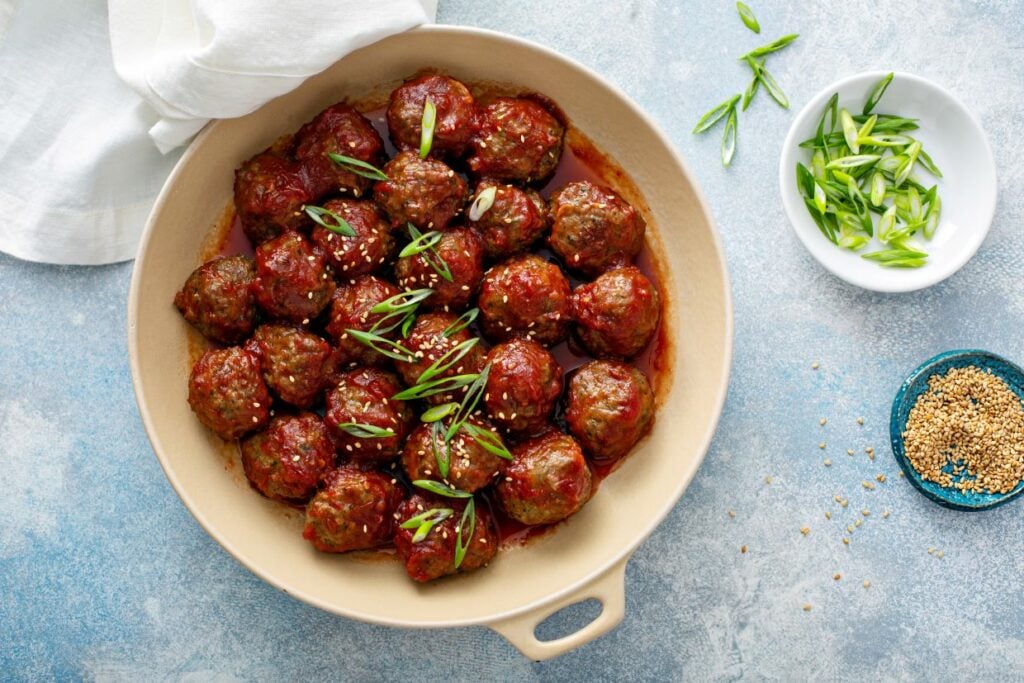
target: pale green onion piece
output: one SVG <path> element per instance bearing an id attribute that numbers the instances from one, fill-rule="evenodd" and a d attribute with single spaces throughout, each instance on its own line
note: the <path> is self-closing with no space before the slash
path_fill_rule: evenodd
<path id="1" fill-rule="evenodd" d="M 878 222 L 876 230 L 879 240 L 886 243 L 889 240 L 895 226 L 896 218 L 896 207 L 892 206 L 887 209 Z"/>
<path id="2" fill-rule="evenodd" d="M 826 177 L 826 162 L 824 150 L 816 149 L 811 160 L 813 175 L 815 179 L 824 180 Z"/>
<path id="3" fill-rule="evenodd" d="M 724 131 L 721 147 L 721 158 L 723 166 L 728 167 L 732 161 L 735 151 L 737 136 L 737 116 L 735 106 L 732 106 L 730 111 Z"/>
<path id="4" fill-rule="evenodd" d="M 883 174 L 876 170 L 872 175 L 870 183 L 870 200 L 872 205 L 876 207 L 880 207 L 885 199 L 887 184 Z"/>
<path id="5" fill-rule="evenodd" d="M 407 258 L 421 253 L 434 247 L 442 239 L 442 233 L 438 231 L 431 231 L 421 234 L 406 245 L 399 253 L 399 258 Z"/>
<path id="6" fill-rule="evenodd" d="M 419 375 L 415 384 L 420 385 L 431 380 L 456 366 L 481 339 L 478 337 L 472 337 L 455 346 L 444 353 Z"/>
<path id="7" fill-rule="evenodd" d="M 328 153 L 328 157 L 337 164 L 342 166 L 350 172 L 365 178 L 376 180 L 388 181 L 390 179 L 382 171 L 371 164 L 358 159 L 335 153 Z"/>
<path id="8" fill-rule="evenodd" d="M 438 495 L 451 498 L 464 499 L 472 498 L 472 493 L 465 492 L 432 480 L 415 480 L 411 483 L 417 487 Z"/>
<path id="9" fill-rule="evenodd" d="M 475 531 L 476 516 L 475 511 L 475 499 L 471 498 L 466 506 L 459 524 L 456 529 L 456 544 L 454 562 L 454 566 L 457 570 L 463 561 L 467 552 Z"/>
<path id="10" fill-rule="evenodd" d="M 943 176 L 940 170 L 927 153 L 922 149 L 919 154 L 918 162 L 936 178 L 942 178 Z"/>
<path id="11" fill-rule="evenodd" d="M 336 213 L 323 207 L 311 205 L 306 205 L 302 207 L 304 212 L 315 222 L 321 226 L 335 233 L 348 237 L 355 237 L 356 233 L 349 223 Z M 326 222 L 324 216 L 329 217 L 334 223 Z"/>
<path id="12" fill-rule="evenodd" d="M 825 190 L 816 180 L 814 183 L 814 202 L 820 212 L 823 213 L 826 211 L 827 201 Z"/>
<path id="13" fill-rule="evenodd" d="M 857 133 L 857 138 L 861 139 L 870 135 L 874 128 L 878 120 L 877 115 L 872 115 L 860 128 Z"/>
<path id="14" fill-rule="evenodd" d="M 929 205 L 925 218 L 925 224 L 921 232 L 925 238 L 930 240 L 934 234 L 938 226 L 941 213 L 941 198 L 937 194 Z"/>
<path id="15" fill-rule="evenodd" d="M 439 474 L 442 479 L 447 479 L 450 470 L 451 458 L 451 442 L 444 437 L 444 425 L 439 421 L 430 424 L 430 440 L 432 453 L 433 453 Z M 442 447 L 438 448 L 439 440 Z"/>
<path id="16" fill-rule="evenodd" d="M 875 146 L 893 148 L 905 146 L 912 144 L 915 140 L 908 136 L 896 134 L 881 134 L 879 135 L 864 135 L 858 136 L 858 142 L 863 145 L 865 144 Z"/>
<path id="17" fill-rule="evenodd" d="M 405 521 L 399 527 L 405 529 L 417 529 L 411 540 L 412 543 L 418 543 L 424 540 L 435 525 L 449 518 L 454 514 L 454 510 L 450 508 L 435 508 L 421 513 Z"/>
<path id="18" fill-rule="evenodd" d="M 863 114 L 869 116 L 884 94 L 887 88 L 893 79 L 894 73 L 890 72 L 875 85 L 863 108 Z"/>
<path id="19" fill-rule="evenodd" d="M 477 444 L 489 452 L 508 461 L 513 459 L 511 452 L 506 448 L 500 436 L 489 430 L 477 426 L 469 422 L 463 423 L 463 430 L 467 432 L 474 440 Z"/>
<path id="20" fill-rule="evenodd" d="M 798 38 L 800 34 L 789 34 L 747 53 L 739 58 L 741 61 L 749 57 L 757 58 L 779 50 L 787 46 Z"/>
<path id="21" fill-rule="evenodd" d="M 469 208 L 468 217 L 470 221 L 478 221 L 492 206 L 496 196 L 497 186 L 491 186 L 479 192 L 476 198 Z"/>
<path id="22" fill-rule="evenodd" d="M 895 173 L 906 158 L 905 155 L 897 155 L 895 156 L 885 157 L 880 160 L 876 166 L 877 170 L 892 174 Z"/>
<path id="23" fill-rule="evenodd" d="M 412 352 L 397 343 L 387 339 L 377 334 L 353 329 L 346 329 L 345 333 L 353 337 L 357 341 L 379 353 L 385 356 L 401 362 L 411 362 L 414 358 Z"/>
<path id="24" fill-rule="evenodd" d="M 920 195 L 916 188 L 910 187 L 908 190 L 908 209 L 912 222 L 918 222 L 922 219 L 923 213 L 923 207 Z"/>
<path id="25" fill-rule="evenodd" d="M 746 27 L 755 33 L 760 34 L 760 26 L 751 8 L 741 1 L 736 1 L 736 7 L 740 17 Z"/>
<path id="26" fill-rule="evenodd" d="M 426 159 L 431 150 L 434 134 L 436 119 L 436 108 L 432 100 L 428 96 L 424 103 L 421 124 L 421 137 L 419 155 L 421 159 Z"/>
<path id="27" fill-rule="evenodd" d="M 726 116 L 734 109 L 735 105 L 740 99 L 741 95 L 737 94 L 717 106 L 702 116 L 692 131 L 693 134 L 702 133 L 710 128 L 721 119 Z"/>
<path id="28" fill-rule="evenodd" d="M 458 408 L 458 404 L 450 402 L 431 407 L 423 413 L 420 418 L 421 422 L 428 423 L 432 423 L 437 422 L 448 416 Z"/>
<path id="29" fill-rule="evenodd" d="M 870 236 L 848 229 L 844 226 L 840 234 L 838 241 L 838 246 L 853 251 L 863 248 L 870 240 Z"/>
<path id="30" fill-rule="evenodd" d="M 753 77 L 744 94 L 742 102 L 741 111 L 746 111 L 757 92 L 760 86 L 761 82 L 759 75 L 755 72 Z"/>
<path id="31" fill-rule="evenodd" d="M 897 169 L 894 178 L 894 186 L 898 188 L 909 178 L 921 150 L 921 142 L 915 141 L 906 149 L 906 158 Z"/>
<path id="32" fill-rule="evenodd" d="M 373 438 L 390 438 L 396 435 L 392 429 L 388 428 L 382 428 L 369 424 L 347 422 L 338 424 L 338 428 L 350 435 L 355 437 L 364 439 Z"/>
<path id="33" fill-rule="evenodd" d="M 873 154 L 845 156 L 834 160 L 826 164 L 826 169 L 849 169 L 856 168 L 867 165 L 871 165 L 879 161 L 881 155 Z"/>
<path id="34" fill-rule="evenodd" d="M 789 109 L 789 100 L 780 87 L 777 82 L 764 66 L 762 62 L 758 69 L 758 76 L 769 94 L 779 105 L 785 109 Z"/>
<path id="35" fill-rule="evenodd" d="M 850 113 L 844 108 L 840 110 L 839 117 L 847 145 L 853 154 L 859 154 L 858 131 Z"/>

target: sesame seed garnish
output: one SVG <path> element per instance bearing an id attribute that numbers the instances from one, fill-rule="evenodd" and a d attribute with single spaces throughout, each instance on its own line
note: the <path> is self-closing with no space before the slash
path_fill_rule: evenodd
<path id="1" fill-rule="evenodd" d="M 865 421 L 863 417 L 858 417 L 856 421 L 858 425 L 864 425 L 864 423 Z"/>
<path id="2" fill-rule="evenodd" d="M 863 583 L 863 587 L 866 589 L 870 587 L 871 585 L 870 581 L 866 580 L 864 580 Z"/>
<path id="3" fill-rule="evenodd" d="M 849 538 L 843 536 L 842 541 L 844 545 L 849 545 L 850 543 Z"/>
<path id="4" fill-rule="evenodd" d="M 803 536 L 807 536 L 810 532 L 810 528 L 808 526 L 804 526 L 800 528 L 800 532 Z"/>
<path id="5" fill-rule="evenodd" d="M 833 580 L 838 581 L 841 579 L 841 575 L 839 573 L 835 573 L 833 576 Z"/>
<path id="6" fill-rule="evenodd" d="M 825 459 L 823 462 L 823 464 L 827 467 L 832 465 L 832 461 L 829 459 Z"/>
<path id="7" fill-rule="evenodd" d="M 736 513 L 732 510 L 729 510 L 727 513 L 730 518 L 734 518 L 736 517 Z"/>
<path id="8" fill-rule="evenodd" d="M 827 419 L 823 417 L 819 419 L 819 425 L 823 426 L 826 425 L 827 421 Z"/>
<path id="9" fill-rule="evenodd" d="M 258 423 L 259 421 L 258 417 L 256 416 L 252 416 L 252 418 L 251 418 L 253 423 Z"/>
<path id="10" fill-rule="evenodd" d="M 826 444 L 825 442 L 821 442 L 819 445 L 819 449 L 825 450 L 824 449 L 826 448 Z"/>
<path id="11" fill-rule="evenodd" d="M 746 545 L 742 545 L 740 549 L 741 554 L 745 554 L 747 551 L 747 547 Z"/>
<path id="12" fill-rule="evenodd" d="M 809 603 L 805 603 L 807 604 L 804 604 L 802 609 L 806 612 L 810 612 L 812 609 L 812 605 Z"/>
<path id="13" fill-rule="evenodd" d="M 817 361 L 813 362 L 812 361 L 811 367 L 814 371 L 815 370 L 819 369 L 820 365 Z"/>

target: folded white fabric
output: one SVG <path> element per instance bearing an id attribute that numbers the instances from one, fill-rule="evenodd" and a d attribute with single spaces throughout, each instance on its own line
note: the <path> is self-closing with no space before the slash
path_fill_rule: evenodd
<path id="1" fill-rule="evenodd" d="M 433 19 L 437 0 L 109 0 L 109 10 L 104 0 L 0 0 L 0 216 L 0 250 L 27 260 L 68 264 L 101 264 L 131 259 L 151 204 L 179 155 L 175 148 L 187 142 L 209 119 L 239 116 L 292 89 L 354 49 Z"/>

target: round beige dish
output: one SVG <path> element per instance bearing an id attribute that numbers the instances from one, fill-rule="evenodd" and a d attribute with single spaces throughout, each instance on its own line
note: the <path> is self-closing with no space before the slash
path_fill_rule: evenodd
<path id="1" fill-rule="evenodd" d="M 689 171 L 651 120 L 621 92 L 590 71 L 548 49 L 498 33 L 461 27 L 429 26 L 398 35 L 355 52 L 293 92 L 240 119 L 217 122 L 204 131 L 181 159 L 156 202 L 137 256 L 128 309 L 129 354 L 138 406 L 154 449 L 174 489 L 203 528 L 246 567 L 276 587 L 315 606 L 350 618 L 402 627 L 486 625 L 502 634 L 527 656 L 540 661 L 566 652 L 613 628 L 624 616 L 624 568 L 631 554 L 669 512 L 697 471 L 716 425 L 726 393 L 732 350 L 732 309 L 723 254 L 708 209 Z M 198 263 L 204 242 L 231 199 L 233 171 L 240 163 L 338 100 L 363 98 L 428 66 L 472 82 L 513 83 L 551 96 L 576 126 L 623 169 L 645 197 L 649 247 L 663 266 L 661 285 L 669 296 L 664 322 L 674 343 L 655 428 L 579 513 L 553 532 L 499 555 L 488 569 L 421 586 L 409 581 L 399 563 L 317 553 L 301 536 L 299 515 L 253 493 L 219 440 L 196 421 L 186 401 L 189 366 L 189 327 L 171 304 L 175 292 Z M 542 620 L 564 606 L 593 597 L 603 604 L 602 614 L 580 631 L 556 641 L 538 641 L 533 631 Z"/>

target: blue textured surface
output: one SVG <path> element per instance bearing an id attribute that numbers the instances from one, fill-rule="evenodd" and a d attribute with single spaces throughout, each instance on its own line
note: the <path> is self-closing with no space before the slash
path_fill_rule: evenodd
<path id="1" fill-rule="evenodd" d="M 483 628 L 414 633 L 352 622 L 318 611 L 274 590 L 244 570 L 197 526 L 169 487 L 152 454 L 131 394 L 124 326 L 130 265 L 85 269 L 41 267 L 0 257 L 0 637 L 0 677 L 162 680 L 437 679 L 859 679 L 1008 680 L 1024 672 L 1024 507 L 1019 502 L 974 515 L 943 509 L 923 498 L 903 479 L 886 446 L 890 401 L 906 374 L 924 359 L 949 348 L 987 348 L 1016 360 L 1024 358 L 1020 322 L 1024 316 L 1022 167 L 1019 150 L 1024 116 L 1024 4 L 1016 1 L 863 3 L 751 1 L 764 31 L 755 37 L 737 19 L 732 3 L 441 0 L 440 20 L 508 31 L 556 48 L 602 73 L 636 99 L 666 129 L 701 181 L 721 230 L 732 274 L 736 305 L 736 360 L 727 407 L 708 458 L 682 501 L 632 559 L 627 570 L 627 617 L 617 631 L 567 656 L 541 665 L 526 661 L 499 636 Z M 996 222 L 980 252 L 959 274 L 925 292 L 890 297 L 857 290 L 829 276 L 806 254 L 787 225 L 777 194 L 776 155 L 792 116 L 762 95 L 739 120 L 739 150 L 730 171 L 718 166 L 718 136 L 693 137 L 688 132 L 702 112 L 746 86 L 747 73 L 734 56 L 791 30 L 803 37 L 767 64 L 797 108 L 828 82 L 865 69 L 892 68 L 918 73 L 948 87 L 979 115 L 993 143 L 1001 182 Z M 563 614 L 551 630 L 567 630 L 594 612 L 583 607 Z"/>
<path id="2" fill-rule="evenodd" d="M 893 455 L 908 481 L 917 488 L 928 498 L 940 505 L 960 510 L 979 511 L 1006 504 L 1024 492 L 1024 480 L 1008 493 L 988 493 L 976 491 L 961 491 L 951 486 L 943 486 L 931 481 L 924 480 L 907 459 L 902 435 L 906 428 L 909 415 L 917 400 L 928 391 L 929 380 L 934 376 L 941 376 L 955 368 L 973 367 L 988 371 L 1003 380 L 1018 397 L 1024 398 L 1024 373 L 1018 366 L 995 354 L 981 350 L 953 350 L 941 353 L 925 362 L 911 373 L 901 386 L 894 399 L 890 419 L 890 441 Z M 958 481 L 974 478 L 965 473 L 952 479 Z M 953 466 L 949 463 L 942 471 L 952 474 Z"/>

